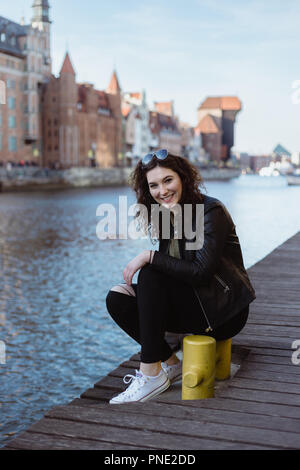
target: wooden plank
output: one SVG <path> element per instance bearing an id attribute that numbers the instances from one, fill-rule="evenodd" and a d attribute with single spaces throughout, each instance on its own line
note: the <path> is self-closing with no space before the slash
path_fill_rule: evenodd
<path id="1" fill-rule="evenodd" d="M 257 347 L 252 347 L 250 352 L 252 357 L 252 355 L 256 355 L 256 359 L 266 357 L 266 358 L 270 357 L 274 358 L 274 360 L 277 358 L 290 358 L 291 356 L 291 349 L 270 349 Z"/>
<path id="2" fill-rule="evenodd" d="M 234 378 L 230 380 L 230 387 L 236 388 L 240 388 L 244 390 L 255 390 L 260 391 L 258 390 L 277 392 L 296 395 L 300 406 L 300 401 L 299 384 L 289 383 L 270 381 L 255 379 L 248 378 L 244 378 L 240 376 Z"/>
<path id="3" fill-rule="evenodd" d="M 82 398 L 88 398 L 101 401 L 107 402 L 116 394 L 111 391 L 112 390 L 99 388 L 95 388 L 90 388 L 83 392 L 80 396 Z"/>
<path id="4" fill-rule="evenodd" d="M 299 368 L 291 362 L 291 356 L 293 351 L 291 350 L 288 355 L 284 356 L 274 355 L 250 354 L 247 358 L 247 362 L 244 363 L 251 362 L 270 364 L 271 363 L 280 365 L 284 365 L 284 367 L 282 367 L 282 371 L 285 371 L 286 366 L 288 366 L 288 371 L 293 374 L 296 373 Z M 295 374 L 298 375 L 300 374 Z"/>
<path id="5" fill-rule="evenodd" d="M 278 318 L 274 317 L 273 318 L 272 320 L 267 319 L 265 315 L 264 314 L 264 318 L 260 318 L 256 317 L 255 319 L 253 315 L 249 318 L 248 317 L 247 326 L 252 325 L 263 326 L 265 325 L 281 327 L 281 326 L 292 327 L 300 328 L 300 321 L 292 320 L 290 316 L 288 319 L 282 319 L 282 317 Z"/>
<path id="6" fill-rule="evenodd" d="M 299 368 L 295 365 L 291 364 L 292 365 L 285 365 L 283 368 L 282 364 L 275 364 L 267 361 L 266 357 L 264 361 L 257 362 L 259 361 L 249 359 L 245 359 L 243 366 L 247 364 L 253 364 L 253 368 L 255 367 L 256 370 L 259 370 L 272 371 L 280 373 L 280 372 L 287 373 L 291 374 L 295 376 L 299 376 L 300 372 Z"/>
<path id="7" fill-rule="evenodd" d="M 69 438 L 61 436 L 35 433 L 26 431 L 19 437 L 18 437 L 11 442 L 7 444 L 6 449 L 31 450 L 106 450 L 136 450 L 141 449 L 143 447 L 126 445 L 126 446 L 115 443 L 104 442 L 95 440 L 94 441 L 91 435 L 88 440 Z"/>
<path id="8" fill-rule="evenodd" d="M 276 393 L 259 391 L 257 394 L 255 391 L 247 390 L 245 391 L 232 389 L 228 384 L 228 388 L 224 389 L 216 394 L 217 398 L 228 398 L 240 400 L 245 400 L 247 403 L 252 401 L 257 404 L 255 409 L 262 411 L 258 406 L 258 403 L 267 403 L 271 405 L 268 409 L 268 414 L 294 418 L 300 418 L 300 409 L 293 407 L 299 403 L 299 396 L 294 397 L 294 396 L 285 399 L 285 395 L 281 393 Z M 103 401 L 107 403 L 114 394 L 109 390 L 98 387 L 89 389 L 81 395 L 82 398 L 86 398 Z M 162 394 L 154 400 L 168 402 Z M 219 406 L 221 402 L 215 402 L 215 405 Z M 205 402 L 215 401 L 216 399 L 211 400 L 205 400 Z M 241 403 L 238 404 L 241 410 Z M 235 407 L 232 408 L 234 411 Z"/>
<path id="9" fill-rule="evenodd" d="M 245 334 L 242 330 L 239 335 L 233 338 L 234 344 L 249 348 L 253 346 L 256 347 L 280 349 L 291 349 L 292 338 L 269 337 L 267 336 L 262 336 L 250 334 Z"/>
<path id="10" fill-rule="evenodd" d="M 248 335 L 253 334 L 256 336 L 264 336 L 284 338 L 291 338 L 290 344 L 294 340 L 300 337 L 300 329 L 295 326 L 291 327 L 283 326 L 285 325 L 280 325 L 280 329 L 279 327 L 266 324 L 262 325 L 256 325 L 252 323 L 247 323 L 242 331 L 244 335 Z"/>
<path id="11" fill-rule="evenodd" d="M 152 402 L 124 404 L 119 411 L 112 407 L 112 412 L 129 413 L 137 413 L 146 415 L 172 417 L 176 414 L 176 419 L 193 420 L 203 420 L 218 423 L 239 425 L 248 426 L 256 428 L 268 429 L 299 433 L 299 424 L 297 420 L 292 420 L 288 418 L 273 416 L 269 416 L 266 420 L 266 415 L 262 415 L 255 413 L 249 413 L 241 411 L 231 411 L 231 410 L 203 407 L 196 409 L 189 400 L 183 403 L 161 403 L 152 400 Z M 76 399 L 67 406 L 87 406 L 91 408 L 95 408 L 99 411 L 107 406 L 106 404 L 84 399 Z M 206 400 L 207 403 L 212 400 Z"/>
<path id="12" fill-rule="evenodd" d="M 275 372 L 263 370 L 258 370 L 252 366 L 247 367 L 245 365 L 237 372 L 236 376 L 243 378 L 255 379 L 260 380 L 267 380 L 273 382 L 279 382 L 295 384 L 300 385 L 300 375 L 286 374 L 283 372 Z"/>
<path id="13" fill-rule="evenodd" d="M 247 389 L 245 390 L 232 387 L 231 388 L 230 383 L 227 388 L 221 389 L 218 392 L 217 396 L 220 397 L 229 396 L 232 398 L 236 398 L 241 400 L 245 399 L 263 403 L 284 404 L 292 406 L 298 408 L 294 416 L 300 418 L 300 395 L 297 395 L 285 393 L 273 392 L 257 390 L 251 390 Z"/>
<path id="14" fill-rule="evenodd" d="M 242 412 L 258 415 L 265 415 L 267 421 L 269 416 L 273 416 L 296 419 L 296 420 L 300 419 L 300 414 L 299 409 L 289 405 L 283 404 L 276 404 L 276 407 L 272 403 L 247 400 L 247 398 L 240 399 L 232 396 L 229 392 L 227 395 L 225 393 L 221 398 L 218 394 L 214 399 L 199 400 L 185 401 L 180 402 L 182 406 L 192 406 L 196 408 L 205 408 L 223 410 Z M 162 395 L 161 395 L 155 400 L 160 403 L 171 403 Z"/>
<path id="15" fill-rule="evenodd" d="M 96 441 L 114 443 L 125 449 L 127 445 L 134 446 L 138 443 L 143 449 L 159 449 L 163 450 L 174 449 L 186 450 L 205 449 L 234 449 L 243 447 L 249 449 L 254 446 L 245 443 L 243 446 L 234 442 L 227 441 L 223 442 L 216 439 L 207 439 L 199 437 L 186 436 L 184 440 L 181 435 L 171 434 L 165 433 L 164 429 L 161 431 L 151 431 L 142 427 L 140 428 L 127 427 L 122 420 L 119 420 L 119 426 L 105 425 L 98 422 L 91 422 L 69 421 L 60 419 L 48 418 L 44 418 L 30 428 L 31 432 L 56 436 L 62 436 L 74 439 L 83 439 Z M 253 445 L 257 448 L 270 447 L 255 443 Z"/>
<path id="16" fill-rule="evenodd" d="M 245 427 L 241 425 L 232 425 L 208 422 L 201 419 L 193 420 L 178 419 L 173 417 L 157 416 L 146 415 L 139 413 L 129 413 L 112 412 L 111 409 L 103 408 L 100 410 L 72 406 L 65 406 L 56 408 L 47 413 L 47 417 L 51 417 L 56 419 L 71 420 L 77 424 L 79 420 L 82 423 L 96 424 L 98 428 L 106 425 L 122 427 L 126 427 L 126 433 L 132 430 L 151 431 L 156 434 L 158 430 L 163 430 L 170 439 L 176 435 L 186 442 L 195 436 L 210 439 L 213 435 L 214 439 L 220 438 L 224 441 L 254 444 L 258 442 L 262 445 L 278 448 L 297 448 L 299 444 L 299 436 L 294 433 L 285 433 L 281 431 L 276 431 L 270 430 L 266 433 L 265 431 L 258 428 Z"/>

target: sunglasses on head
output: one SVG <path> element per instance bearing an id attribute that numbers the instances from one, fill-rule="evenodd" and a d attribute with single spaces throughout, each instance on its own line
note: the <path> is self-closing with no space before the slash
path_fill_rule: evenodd
<path id="1" fill-rule="evenodd" d="M 167 158 L 168 154 L 168 151 L 165 149 L 161 149 L 156 152 L 149 153 L 144 156 L 142 160 L 142 164 L 143 166 L 147 166 L 152 160 L 155 156 L 158 160 L 163 160 Z"/>

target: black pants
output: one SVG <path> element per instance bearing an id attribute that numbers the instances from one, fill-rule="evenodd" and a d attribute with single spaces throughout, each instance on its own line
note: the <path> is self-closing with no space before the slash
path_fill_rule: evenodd
<path id="1" fill-rule="evenodd" d="M 150 265 L 146 265 L 139 272 L 137 284 L 132 284 L 136 297 L 110 290 L 106 298 L 107 310 L 116 323 L 131 337 L 141 345 L 141 362 L 150 363 L 167 360 L 172 354 L 172 350 L 164 338 L 166 332 L 200 334 L 205 334 L 207 324 L 200 309 L 198 300 L 191 286 L 159 272 Z M 238 315 L 223 325 L 208 334 L 218 340 L 229 339 L 239 333 L 248 319 L 249 306 Z"/>

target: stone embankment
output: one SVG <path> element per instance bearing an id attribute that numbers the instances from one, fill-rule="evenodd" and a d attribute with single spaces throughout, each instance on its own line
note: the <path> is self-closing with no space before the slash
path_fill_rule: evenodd
<path id="1" fill-rule="evenodd" d="M 91 168 L 87 167 L 75 168 L 64 170 L 54 170 L 42 169 L 34 167 L 15 167 L 10 170 L 4 168 L 0 168 L 0 191 L 4 192 L 15 191 L 51 190 L 84 187 L 86 188 L 127 185 L 129 176 L 133 168 Z M 212 180 L 227 180 L 240 176 L 240 169 L 221 169 L 214 168 L 210 169 L 199 169 L 205 181 Z"/>
<path id="2" fill-rule="evenodd" d="M 51 189 L 62 189 L 84 187 L 99 187 L 125 185 L 127 184 L 129 175 L 132 170 L 131 168 L 109 168 L 105 169 L 93 168 L 73 168 L 65 170 L 55 170 L 39 169 L 32 167 L 24 168 L 13 168 L 10 172 L 3 169 L 0 172 L 0 184 L 2 192 L 17 191 L 27 191 Z"/>

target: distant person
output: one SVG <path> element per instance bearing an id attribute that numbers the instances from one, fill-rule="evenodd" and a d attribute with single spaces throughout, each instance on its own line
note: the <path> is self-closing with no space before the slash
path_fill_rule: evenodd
<path id="1" fill-rule="evenodd" d="M 138 162 L 131 176 L 131 185 L 137 196 L 137 202 L 147 207 L 147 213 L 151 214 L 151 205 L 156 204 L 165 214 L 169 212 L 170 237 L 164 240 L 162 217 L 158 224 L 153 224 L 159 243 L 159 251 L 144 250 L 128 263 L 123 272 L 124 284 L 114 286 L 109 292 L 106 298 L 106 305 L 109 313 L 114 320 L 127 334 L 141 345 L 141 359 L 140 366 L 135 375 L 124 376 L 124 382 L 130 384 L 126 390 L 110 400 L 111 405 L 135 401 L 144 401 L 154 397 L 166 390 L 170 384 L 181 378 L 181 362 L 165 340 L 165 332 L 201 334 L 210 336 L 218 340 L 230 339 L 240 332 L 246 323 L 249 311 L 249 305 L 256 297 L 244 267 L 241 249 L 232 219 L 225 207 L 220 201 L 201 192 L 202 179 L 198 171 L 187 159 L 169 154 L 166 148 L 146 155 Z M 174 229 L 178 227 L 175 221 L 176 210 L 181 207 L 183 215 L 181 225 L 187 212 L 186 204 L 193 209 L 191 217 L 192 226 L 198 223 L 196 207 L 204 208 L 204 228 L 202 232 L 202 245 L 196 249 L 188 249 L 188 241 L 184 235 L 180 238 L 174 235 Z M 136 216 L 145 232 L 151 228 L 142 209 Z M 132 277 L 139 270 L 137 283 L 132 283 Z"/>

